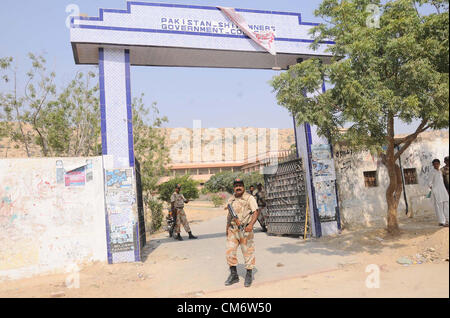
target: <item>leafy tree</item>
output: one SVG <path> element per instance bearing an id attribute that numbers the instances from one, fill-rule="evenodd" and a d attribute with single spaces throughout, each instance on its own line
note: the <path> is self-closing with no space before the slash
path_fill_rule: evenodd
<path id="1" fill-rule="evenodd" d="M 192 179 L 188 174 L 184 176 L 179 176 L 159 185 L 158 190 L 159 195 L 161 200 L 170 203 L 170 198 L 172 194 L 175 190 L 176 184 L 181 184 L 181 189 L 180 193 L 182 193 L 186 199 L 190 200 L 193 199 L 197 199 L 199 196 L 199 192 L 197 188 L 198 182 Z"/>
<path id="2" fill-rule="evenodd" d="M 13 59 L 1 59 L 0 64 L 9 74 L 3 76 L 4 83 L 11 85 L 10 89 L 0 93 L 0 112 L 4 114 L 1 119 L 5 135 L 11 140 L 24 147 L 29 158 L 33 155 L 32 150 L 36 145 L 40 150 L 42 156 L 80 156 L 99 155 L 100 151 L 100 117 L 98 97 L 98 85 L 92 85 L 90 80 L 96 76 L 93 72 L 84 73 L 77 73 L 74 79 L 58 95 L 55 83 L 56 73 L 47 71 L 45 58 L 30 53 L 29 58 L 32 65 L 26 76 L 26 81 L 23 93 L 18 90 L 18 68 L 11 65 Z"/>
<path id="3" fill-rule="evenodd" d="M 356 150 L 368 149 L 379 155 L 388 171 L 389 183 L 386 193 L 387 207 L 387 231 L 392 234 L 398 233 L 397 209 L 402 193 L 401 172 L 397 162 L 398 158 L 421 133 L 428 129 L 441 129 L 449 126 L 449 83 L 448 0 L 393 0 L 384 2 L 369 0 L 324 0 L 314 14 L 327 22 L 314 28 L 312 33 L 315 39 L 314 48 L 324 39 L 331 39 L 337 43 L 329 48 L 333 56 L 330 64 L 322 64 L 318 59 L 311 59 L 294 66 L 288 71 L 274 78 L 271 83 L 277 95 L 278 103 L 295 115 L 298 123 L 308 122 L 317 126 L 320 134 L 329 138 L 331 142 L 342 142 Z M 411 124 L 415 119 L 420 122 L 415 132 L 403 138 L 395 138 L 394 122 L 400 121 Z M 376 3 L 380 10 L 379 26 L 372 27 L 367 23 L 371 18 L 367 5 Z M 436 12 L 426 15 L 420 14 L 418 9 L 422 4 L 433 5 Z M 324 77 L 328 79 L 332 88 L 320 95 Z M 351 126 L 343 131 L 346 124 Z"/>
<path id="4" fill-rule="evenodd" d="M 160 128 L 163 123 L 168 121 L 166 117 L 159 117 L 159 111 L 154 102 L 149 110 L 143 103 L 143 94 L 138 98 L 134 98 L 132 106 L 133 108 L 133 123 L 134 149 L 135 155 L 140 167 L 141 183 L 143 194 L 143 200 L 147 211 L 150 210 L 151 216 L 151 230 L 155 231 L 160 228 L 163 220 L 162 203 L 155 194 L 158 189 L 157 182 L 165 173 L 167 165 L 170 159 L 169 154 L 169 150 L 165 142 L 165 137 L 161 132 Z"/>
<path id="5" fill-rule="evenodd" d="M 99 90 L 98 81 L 94 72 L 90 71 L 86 73 L 78 72 L 70 83 L 63 90 L 54 103 L 54 107 L 46 114 L 47 135 L 48 141 L 53 153 L 60 155 L 77 157 L 78 156 L 92 156 L 101 154 L 101 129 L 100 125 Z"/>
<path id="6" fill-rule="evenodd" d="M 250 173 L 236 172 L 226 171 L 213 175 L 204 185 L 204 189 L 209 192 L 216 193 L 221 191 L 225 191 L 231 194 L 234 192 L 233 185 L 233 181 L 237 178 L 241 178 L 244 182 L 245 186 L 247 189 L 252 185 L 256 186 L 259 182 L 260 183 L 264 184 L 264 179 L 263 175 L 257 172 Z"/>

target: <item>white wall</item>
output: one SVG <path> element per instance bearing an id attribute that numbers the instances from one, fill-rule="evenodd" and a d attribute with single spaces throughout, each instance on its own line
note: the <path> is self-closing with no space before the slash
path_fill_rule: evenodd
<path id="1" fill-rule="evenodd" d="M 21 278 L 52 271 L 64 271 L 69 265 L 95 261 L 107 261 L 107 255 L 104 195 L 104 183 L 102 157 L 93 157 L 89 158 L 47 158 L 25 159 L 0 159 L 0 279 L 10 279 Z M 56 171 L 56 160 L 62 160 L 64 168 L 67 171 L 86 165 L 86 160 L 92 160 L 91 178 L 88 177 L 84 185 L 67 185 L 57 182 Z"/>
<path id="2" fill-rule="evenodd" d="M 334 147 L 339 197 L 339 202 L 342 224 L 347 225 L 358 225 L 369 226 L 386 224 L 387 206 L 385 193 L 389 183 L 387 170 L 377 157 L 372 156 L 369 152 L 353 153 Z M 432 160 L 437 157 L 443 166 L 443 158 L 449 154 L 449 131 L 425 132 L 401 155 L 403 169 L 416 167 L 418 184 L 414 185 L 406 185 L 406 191 L 409 208 L 414 214 L 427 213 L 435 213 L 431 200 L 425 196 L 430 192 L 427 184 L 429 173 L 432 168 Z M 378 186 L 370 188 L 365 187 L 363 171 L 377 171 Z M 404 200 L 402 192 L 398 213 L 399 218 L 406 217 Z"/>

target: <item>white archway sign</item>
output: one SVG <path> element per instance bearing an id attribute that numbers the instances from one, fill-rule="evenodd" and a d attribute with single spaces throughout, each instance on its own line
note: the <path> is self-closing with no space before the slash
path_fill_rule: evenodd
<path id="1" fill-rule="evenodd" d="M 137 2 L 129 1 L 126 10 L 110 9 L 100 9 L 98 17 L 74 17 L 71 22 L 70 37 L 76 64 L 84 64 L 99 65 L 102 141 L 103 155 L 113 155 L 113 169 L 134 168 L 134 159 L 131 104 L 130 66 L 212 67 L 221 68 L 266 69 L 286 69 L 300 60 L 318 56 L 326 63 L 332 56 L 325 49 L 334 42 L 326 41 L 320 44 L 317 50 L 311 50 L 310 45 L 312 41 L 309 31 L 316 24 L 303 21 L 300 13 L 238 9 L 234 9 L 247 23 L 251 30 L 261 33 L 271 31 L 275 34 L 274 48 L 276 52 L 275 57 L 252 40 L 217 7 Z M 307 125 L 299 125 L 296 130 L 297 143 L 306 166 L 307 174 L 310 174 L 310 159 L 311 144 L 321 142 Z M 115 253 L 108 248 L 108 258 L 111 263 L 140 260 L 139 244 L 135 244 L 134 249 Z M 310 207 L 315 207 L 314 191 L 311 175 L 307 175 L 307 184 L 309 195 Z M 310 217 L 314 235 L 321 236 L 321 229 L 316 217 Z M 139 233 L 135 216 L 130 213 L 129 217 L 135 233 Z M 107 213 L 106 221 L 108 228 L 113 224 Z M 108 235 L 108 246 L 111 239 Z"/>

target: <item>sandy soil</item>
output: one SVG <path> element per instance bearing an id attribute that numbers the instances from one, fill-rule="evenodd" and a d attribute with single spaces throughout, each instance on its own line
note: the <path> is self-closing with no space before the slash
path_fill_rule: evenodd
<path id="1" fill-rule="evenodd" d="M 149 259 L 141 263 L 135 263 L 108 265 L 103 263 L 90 264 L 82 267 L 80 278 L 84 285 L 77 289 L 67 289 L 65 282 L 68 274 L 56 274 L 0 283 L 0 297 L 227 297 L 405 297 L 449 297 L 449 229 L 437 226 L 432 213 L 417 218 L 405 220 L 401 225 L 402 233 L 397 237 L 389 237 L 383 229 L 363 229 L 343 232 L 336 236 L 309 240 L 318 243 L 324 248 L 339 251 L 351 252 L 354 262 L 344 263 L 338 268 L 320 272 L 302 273 L 274 281 L 255 281 L 251 288 L 244 288 L 241 284 L 205 291 L 199 294 L 182 294 L 162 295 L 152 279 L 156 275 L 166 274 L 172 270 L 163 259 Z M 224 209 L 212 208 L 206 204 L 192 204 L 185 210 L 191 223 L 204 222 L 225 214 Z M 380 288 L 366 288 L 366 281 L 371 273 L 366 272 L 367 266 L 374 263 L 379 269 Z M 396 261 L 402 257 L 407 257 L 415 263 L 407 266 L 401 265 Z M 170 263 L 182 270 L 182 259 Z"/>

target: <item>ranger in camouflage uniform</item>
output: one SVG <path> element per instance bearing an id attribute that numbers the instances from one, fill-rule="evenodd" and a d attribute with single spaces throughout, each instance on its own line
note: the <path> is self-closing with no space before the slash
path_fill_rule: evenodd
<path id="1" fill-rule="evenodd" d="M 225 283 L 226 286 L 239 282 L 239 278 L 236 267 L 238 262 L 237 257 L 237 249 L 240 245 L 245 261 L 245 265 L 247 270 L 244 287 L 249 287 L 253 281 L 252 272 L 255 265 L 254 248 L 254 240 L 253 226 L 257 219 L 259 212 L 257 203 L 254 197 L 245 191 L 244 184 L 241 179 L 234 179 L 234 194 L 228 201 L 227 205 L 230 203 L 238 217 L 238 224 L 232 217 L 230 212 L 228 213 L 226 229 L 227 238 L 226 251 L 226 257 L 231 273 Z M 242 224 L 245 228 L 243 233 L 239 230 L 238 225 Z"/>
<path id="2" fill-rule="evenodd" d="M 175 212 L 176 218 L 176 223 L 174 231 L 177 235 L 174 238 L 178 240 L 183 240 L 180 234 L 181 223 L 185 230 L 189 235 L 189 239 L 197 239 L 197 237 L 193 235 L 189 226 L 186 215 L 184 211 L 184 204 L 189 202 L 180 192 L 181 188 L 181 184 L 177 184 L 174 192 L 171 196 L 171 210 Z"/>

